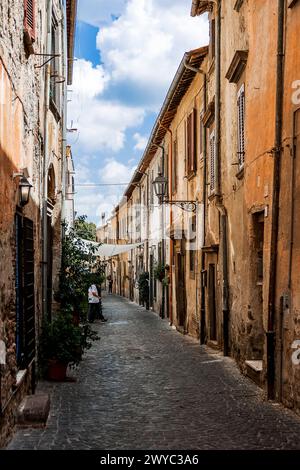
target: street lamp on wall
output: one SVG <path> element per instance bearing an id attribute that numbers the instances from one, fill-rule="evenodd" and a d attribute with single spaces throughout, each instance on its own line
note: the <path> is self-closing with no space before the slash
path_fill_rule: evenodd
<path id="1" fill-rule="evenodd" d="M 30 193 L 32 186 L 24 175 L 23 173 L 14 173 L 13 178 L 18 177 L 20 177 L 19 184 L 19 202 L 20 206 L 24 207 L 29 201 Z"/>
<path id="2" fill-rule="evenodd" d="M 193 201 L 181 201 L 183 200 L 175 201 L 171 201 L 167 199 L 166 198 L 168 183 L 168 179 L 160 173 L 158 175 L 153 182 L 154 189 L 155 193 L 159 200 L 160 204 L 164 203 L 172 205 L 175 205 L 186 211 L 190 212 L 194 212 L 196 211 L 197 203 Z"/>

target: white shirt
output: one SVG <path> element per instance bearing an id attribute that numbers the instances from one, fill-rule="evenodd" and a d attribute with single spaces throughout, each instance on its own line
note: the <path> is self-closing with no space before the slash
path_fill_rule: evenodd
<path id="1" fill-rule="evenodd" d="M 94 296 L 93 293 L 95 293 L 98 297 L 98 291 L 96 285 L 91 285 L 89 289 L 88 290 L 88 302 L 90 303 L 94 303 L 96 304 L 100 302 L 99 298 Z"/>

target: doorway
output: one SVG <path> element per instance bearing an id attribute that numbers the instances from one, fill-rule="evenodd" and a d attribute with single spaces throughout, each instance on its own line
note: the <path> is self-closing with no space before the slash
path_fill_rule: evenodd
<path id="1" fill-rule="evenodd" d="M 217 320 L 216 297 L 216 264 L 209 264 L 208 275 L 208 297 L 209 319 L 209 339 L 213 341 L 217 341 Z"/>
<path id="2" fill-rule="evenodd" d="M 185 273 L 185 257 L 184 252 L 186 252 L 182 249 L 176 252 L 176 287 L 177 285 L 176 294 L 177 318 L 178 326 L 185 327 L 186 317 L 186 296 Z"/>
<path id="3" fill-rule="evenodd" d="M 15 218 L 16 248 L 16 278 L 15 282 L 16 294 L 16 348 L 17 364 L 19 368 L 26 368 L 35 357 L 35 301 L 34 278 L 34 222 L 18 213 Z"/>

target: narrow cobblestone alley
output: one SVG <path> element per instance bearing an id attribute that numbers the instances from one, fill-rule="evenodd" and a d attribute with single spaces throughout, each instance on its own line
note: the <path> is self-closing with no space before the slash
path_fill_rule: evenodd
<path id="1" fill-rule="evenodd" d="M 156 315 L 121 298 L 113 296 L 104 298 L 104 310 L 109 322 L 94 325 L 102 338 L 89 350 L 77 373 L 77 383 L 42 383 L 39 389 L 51 391 L 51 410 L 46 429 L 22 429 L 16 433 L 8 449 L 222 449 L 300 449 L 300 419 L 291 412 L 277 405 L 263 401 L 262 391 L 240 374 L 233 361 L 216 353 L 208 353 L 199 347 L 197 342 L 171 329 L 167 322 L 160 320 Z"/>

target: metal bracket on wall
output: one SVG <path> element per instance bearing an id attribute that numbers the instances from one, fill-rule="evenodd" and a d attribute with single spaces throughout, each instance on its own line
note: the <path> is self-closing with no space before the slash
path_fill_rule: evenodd
<path id="1" fill-rule="evenodd" d="M 41 65 L 34 65 L 34 68 L 42 68 L 44 66 L 52 60 L 57 57 L 61 57 L 61 54 L 46 54 L 36 53 L 33 55 L 44 57 L 50 57 Z"/>

